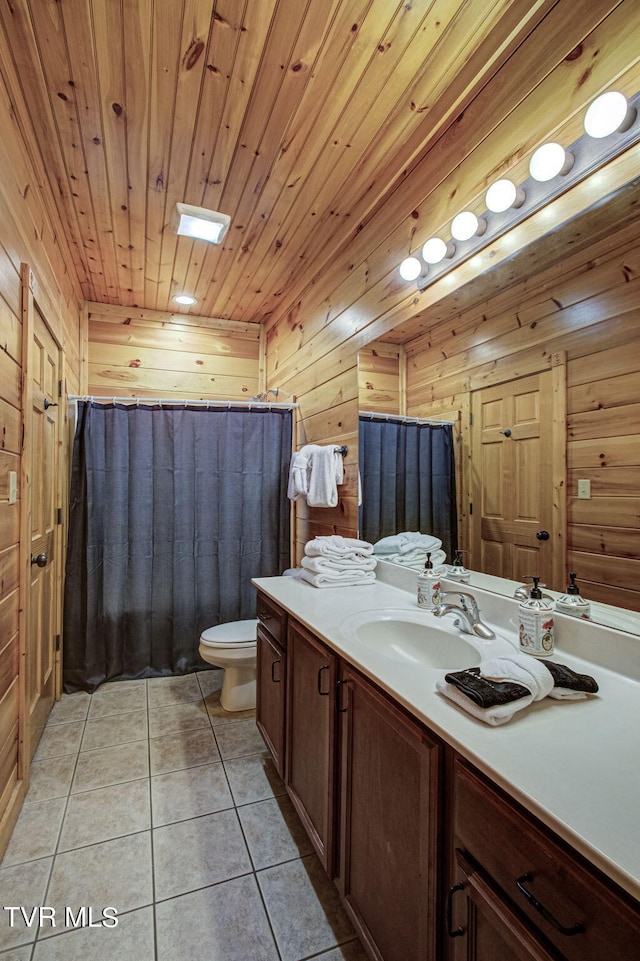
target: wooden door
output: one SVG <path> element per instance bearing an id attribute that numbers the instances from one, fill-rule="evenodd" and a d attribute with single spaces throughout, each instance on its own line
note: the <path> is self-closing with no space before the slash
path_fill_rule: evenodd
<path id="1" fill-rule="evenodd" d="M 472 392 L 471 460 L 471 556 L 467 564 L 473 569 L 518 581 L 527 575 L 537 575 L 549 588 L 562 589 L 564 585 L 564 534 L 562 520 L 564 512 L 564 453 L 566 442 L 564 416 L 564 367 L 559 368 Z"/>
<path id="2" fill-rule="evenodd" d="M 440 746 L 417 724 L 408 718 L 354 670 L 343 664 L 341 671 L 340 712 L 341 717 L 340 850 L 338 886 L 347 911 L 370 956 L 390 961 L 435 961 L 437 949 L 437 894 Z"/>
<path id="3" fill-rule="evenodd" d="M 290 623 L 287 650 L 287 693 L 286 788 L 325 869 L 331 878 L 334 872 L 334 855 L 335 711 L 335 689 L 337 658 L 322 642 L 297 625 Z"/>
<path id="4" fill-rule="evenodd" d="M 26 667 L 27 761 L 33 756 L 56 695 L 56 638 L 58 626 L 58 568 L 56 528 L 59 479 L 59 416 L 60 351 L 38 309 L 33 309 L 33 328 L 29 350 L 28 373 L 30 388 L 25 394 L 27 401 L 25 416 L 30 422 L 24 426 L 29 448 L 25 452 L 28 474 L 28 584 L 26 625 Z"/>

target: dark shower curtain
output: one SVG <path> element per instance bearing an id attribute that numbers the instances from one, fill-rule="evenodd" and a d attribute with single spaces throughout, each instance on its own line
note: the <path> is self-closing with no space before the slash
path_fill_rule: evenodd
<path id="1" fill-rule="evenodd" d="M 225 621 L 255 617 L 255 592 L 250 578 L 279 574 L 289 566 L 289 503 L 286 497 L 292 433 L 292 410 L 260 408 L 168 407 L 80 402 L 73 454 L 64 613 L 64 689 L 92 691 L 106 679 L 127 679 L 187 673 L 203 665 L 196 651 L 201 630 Z"/>
<path id="2" fill-rule="evenodd" d="M 361 416 L 359 420 L 359 466 L 363 493 L 360 511 L 360 537 L 373 543 L 384 537 L 404 531 L 420 531 L 440 538 L 448 559 L 457 545 L 457 517 L 454 452 L 452 425 L 423 423 Z"/>

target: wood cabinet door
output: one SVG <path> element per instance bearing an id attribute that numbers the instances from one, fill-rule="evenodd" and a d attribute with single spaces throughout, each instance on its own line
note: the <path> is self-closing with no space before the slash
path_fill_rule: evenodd
<path id="1" fill-rule="evenodd" d="M 446 908 L 449 945 L 449 956 L 452 961 L 559 961 L 560 955 L 555 953 L 551 947 L 547 950 L 509 906 L 485 877 L 457 850 L 456 855 L 456 881 L 450 889 Z"/>
<path id="2" fill-rule="evenodd" d="M 565 428 L 559 386 L 564 368 L 558 367 L 534 375 L 483 389 L 472 394 L 471 475 L 472 509 L 470 518 L 471 536 L 471 556 L 467 566 L 493 575 L 519 580 L 528 575 L 538 575 L 548 587 L 560 590 L 564 588 L 564 456 L 560 465 L 556 435 L 559 430 L 564 444 Z"/>
<path id="3" fill-rule="evenodd" d="M 334 873 L 335 723 L 335 689 L 337 657 L 319 640 L 298 625 L 290 622 L 288 634 L 287 661 L 287 723 L 285 781 L 287 790 L 326 871 L 332 878 Z"/>
<path id="4" fill-rule="evenodd" d="M 371 956 L 389 961 L 435 961 L 437 944 L 437 927 L 438 801 L 441 748 L 418 724 L 409 719 L 357 672 L 343 664 L 338 694 L 341 759 L 339 888 L 347 910 L 361 939 L 368 946 Z"/>
<path id="5" fill-rule="evenodd" d="M 286 656 L 284 651 L 259 624 L 257 630 L 257 690 L 256 719 L 258 728 L 273 758 L 276 769 L 282 778 L 284 774 L 285 711 L 286 679 Z"/>

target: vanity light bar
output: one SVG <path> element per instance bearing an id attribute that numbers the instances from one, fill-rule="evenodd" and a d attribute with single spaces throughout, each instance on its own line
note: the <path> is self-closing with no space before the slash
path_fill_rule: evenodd
<path id="1" fill-rule="evenodd" d="M 640 141 L 640 123 L 637 118 L 640 107 L 640 92 L 628 99 L 612 91 L 595 99 L 585 114 L 585 133 L 566 149 L 557 143 L 544 143 L 532 154 L 529 178 L 518 186 L 505 179 L 495 183 L 486 192 L 487 209 L 477 220 L 479 226 L 474 233 L 468 233 L 471 222 L 468 210 L 455 217 L 452 223 L 456 237 L 464 246 L 436 238 L 427 241 L 422 250 L 425 263 L 418 272 L 421 262 L 416 254 L 406 258 L 400 269 L 401 276 L 408 281 L 416 280 L 418 289 L 422 290 L 472 256 L 601 167 Z M 470 222 L 460 236 L 459 219 L 463 216 Z M 430 245 L 434 246 L 438 240 L 438 259 L 431 255 Z M 411 271 L 402 270 L 410 261 Z"/>

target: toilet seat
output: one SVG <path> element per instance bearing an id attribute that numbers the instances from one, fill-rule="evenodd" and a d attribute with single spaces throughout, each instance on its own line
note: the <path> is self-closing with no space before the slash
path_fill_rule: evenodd
<path id="1" fill-rule="evenodd" d="M 203 631 L 200 637 L 200 643 L 205 647 L 219 649 L 240 649 L 244 647 L 256 647 L 256 637 L 257 619 L 248 619 L 239 621 L 229 622 L 212 627 Z"/>

